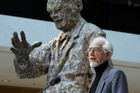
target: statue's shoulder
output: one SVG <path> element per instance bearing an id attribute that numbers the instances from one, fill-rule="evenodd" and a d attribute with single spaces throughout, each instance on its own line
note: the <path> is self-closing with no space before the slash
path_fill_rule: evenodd
<path id="1" fill-rule="evenodd" d="M 95 38 L 97 36 L 104 36 L 105 38 L 106 34 L 105 33 L 101 28 L 94 24 L 93 23 L 85 22 L 85 23 L 81 32 L 83 33 L 81 34 L 85 34 L 84 35 L 87 39 L 88 40 L 93 40 L 93 38 Z"/>
<path id="2" fill-rule="evenodd" d="M 94 24 L 93 23 L 85 22 L 84 26 L 83 27 L 84 31 L 88 32 L 86 33 L 91 33 L 99 31 L 101 31 L 101 28 Z"/>
<path id="3" fill-rule="evenodd" d="M 94 24 L 93 23 L 85 22 L 84 26 L 83 27 L 83 32 L 90 35 L 91 34 L 98 33 L 99 32 L 103 32 L 101 28 Z"/>

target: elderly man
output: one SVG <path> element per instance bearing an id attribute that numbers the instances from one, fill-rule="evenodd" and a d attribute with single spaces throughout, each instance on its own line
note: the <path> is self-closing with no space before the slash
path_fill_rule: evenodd
<path id="1" fill-rule="evenodd" d="M 126 78 L 125 74 L 122 70 L 115 68 L 114 68 L 109 65 L 109 61 L 113 53 L 113 49 L 112 45 L 109 41 L 102 37 L 98 37 L 94 39 L 90 45 L 88 49 L 88 57 L 90 64 L 91 69 L 95 68 L 94 69 L 96 73 L 96 76 L 92 79 L 92 83 L 91 84 L 89 93 L 128 93 L 127 79 Z"/>
<path id="2" fill-rule="evenodd" d="M 26 40 L 25 33 L 21 31 L 21 40 L 19 40 L 18 34 L 15 32 L 13 35 L 12 42 L 13 46 L 11 50 L 15 55 L 14 63 L 15 67 L 17 73 L 20 78 L 33 78 L 38 77 L 42 75 L 47 74 L 47 86 L 52 85 L 45 90 L 44 89 L 44 93 L 87 93 L 88 91 L 89 78 L 87 74 L 89 70 L 89 65 L 87 62 L 87 58 L 85 58 L 86 54 L 86 50 L 88 47 L 92 39 L 98 36 L 105 36 L 105 34 L 100 28 L 93 24 L 87 22 L 81 17 L 80 12 L 81 11 L 83 7 L 82 2 L 81 0 L 48 0 L 47 5 L 47 10 L 50 14 L 55 23 L 56 27 L 61 30 L 60 34 L 58 37 L 51 41 L 47 44 L 42 44 L 42 48 L 39 50 L 33 51 L 35 48 L 40 46 L 41 42 L 36 43 L 32 45 L 29 44 Z M 54 85 L 54 81 L 55 82 L 59 83 Z"/>

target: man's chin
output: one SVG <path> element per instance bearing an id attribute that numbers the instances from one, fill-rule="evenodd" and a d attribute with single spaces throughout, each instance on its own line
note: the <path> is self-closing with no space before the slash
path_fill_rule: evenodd
<path id="1" fill-rule="evenodd" d="M 105 62 L 103 61 L 101 62 L 90 62 L 90 67 L 93 68 L 97 67 Z"/>
<path id="2" fill-rule="evenodd" d="M 96 62 L 90 62 L 90 67 L 93 68 L 98 67 L 100 64 Z"/>

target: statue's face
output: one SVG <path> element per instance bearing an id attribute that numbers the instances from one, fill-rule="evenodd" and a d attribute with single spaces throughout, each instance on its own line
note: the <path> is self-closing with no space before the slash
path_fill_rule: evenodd
<path id="1" fill-rule="evenodd" d="M 77 6 L 70 0 L 48 0 L 47 6 L 47 10 L 50 14 L 51 17 L 54 21 L 57 28 L 65 32 L 71 29 L 76 23 L 78 18 L 77 18 L 78 16 L 76 15 L 79 15 L 79 12 L 77 12 Z"/>

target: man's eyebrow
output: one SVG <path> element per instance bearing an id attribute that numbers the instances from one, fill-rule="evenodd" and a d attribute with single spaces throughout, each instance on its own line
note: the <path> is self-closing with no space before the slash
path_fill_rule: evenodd
<path id="1" fill-rule="evenodd" d="M 98 46 L 91 46 L 93 47 L 88 47 L 91 48 L 98 48 Z"/>

